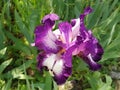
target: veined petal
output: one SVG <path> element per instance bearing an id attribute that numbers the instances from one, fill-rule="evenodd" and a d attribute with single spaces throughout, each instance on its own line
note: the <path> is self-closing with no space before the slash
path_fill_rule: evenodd
<path id="1" fill-rule="evenodd" d="M 40 70 L 44 69 L 42 68 L 45 67 L 49 70 L 53 71 L 53 69 L 55 65 L 56 61 L 60 59 L 61 58 L 56 56 L 58 55 L 54 54 L 47 54 L 44 52 L 39 54 L 37 59 L 38 61 L 38 68 L 40 68 Z M 63 66 L 62 64 L 61 68 Z M 60 69 L 59 72 L 61 71 Z M 63 62 L 62 61 L 62 63 L 63 63 Z M 61 64 L 60 63 L 60 65 L 61 65 Z M 59 67 L 59 66 L 58 65 L 58 67 Z M 57 72 L 57 71 L 56 70 L 56 72 Z"/>
<path id="2" fill-rule="evenodd" d="M 71 75 L 72 69 L 72 67 L 67 65 L 66 63 L 67 63 L 65 59 L 71 59 L 73 58 L 67 58 L 69 57 L 66 58 L 63 56 L 56 54 L 48 54 L 40 53 L 37 59 L 38 59 L 38 66 L 39 70 L 41 70 L 42 71 L 44 67 L 48 68 L 46 69 L 49 70 L 57 84 L 60 85 L 66 82 L 67 78 Z M 70 62 L 71 60 L 68 61 Z"/>
<path id="3" fill-rule="evenodd" d="M 70 67 L 64 67 L 64 68 L 61 74 L 60 75 L 56 75 L 55 74 L 54 79 L 58 85 L 64 84 L 68 78 L 71 74 L 72 72 L 72 68 Z"/>
<path id="4" fill-rule="evenodd" d="M 37 26 L 34 32 L 35 34 L 35 45 L 39 50 L 43 50 L 47 52 L 51 52 L 56 53 L 59 47 L 57 46 L 55 42 L 57 41 L 57 39 L 55 35 L 53 34 L 52 29 L 55 23 L 55 20 L 58 20 L 60 18 L 55 14 L 49 14 L 45 16 L 42 21 L 43 23 L 43 25 L 41 25 Z"/>
<path id="5" fill-rule="evenodd" d="M 84 11 L 84 13 L 80 15 L 80 18 L 71 20 L 72 30 L 72 37 L 73 39 L 77 36 L 81 34 L 82 34 L 83 39 L 86 35 L 86 31 L 85 33 L 84 30 L 87 30 L 84 24 L 84 20 L 85 16 L 91 13 L 92 11 L 93 10 L 89 7 L 87 7 Z"/>
<path id="6" fill-rule="evenodd" d="M 95 53 L 92 57 L 94 61 L 99 61 L 101 59 L 104 52 L 104 51 L 100 44 L 98 43 L 96 44 Z"/>
<path id="7" fill-rule="evenodd" d="M 67 46 L 69 46 L 70 41 L 71 43 L 72 35 L 72 27 L 70 23 L 66 22 L 63 22 L 59 24 L 59 29 L 61 32 L 61 40 L 65 43 L 66 43 Z"/>
<path id="8" fill-rule="evenodd" d="M 84 61 L 88 64 L 90 69 L 94 71 L 99 70 L 101 67 L 101 65 L 95 62 L 92 58 L 91 54 L 90 53 L 87 57 L 85 56 L 86 57 L 83 56 Z"/>
<path id="9" fill-rule="evenodd" d="M 98 43 L 94 43 L 93 40 L 91 40 L 91 39 L 87 41 L 80 44 L 78 48 L 76 50 L 77 53 L 75 54 L 78 54 L 79 58 L 80 57 L 89 65 L 90 69 L 94 71 L 100 69 L 101 65 L 97 64 L 97 63 L 101 58 L 103 53 L 103 49 L 102 48 Z"/>
<path id="10" fill-rule="evenodd" d="M 96 62 L 100 60 L 103 53 L 103 49 L 102 48 L 98 42 L 98 40 L 93 36 L 91 31 L 89 29 L 88 31 L 84 24 L 84 20 L 85 16 L 91 13 L 92 11 L 93 10 L 89 7 L 87 7 L 84 11 L 84 13 L 80 15 L 80 35 L 77 36 L 76 43 L 78 46 L 75 50 L 74 49 L 73 55 L 77 55 L 78 53 L 78 56 L 82 58 L 89 66 L 91 70 L 95 70 L 94 71 L 99 69 L 99 68 L 102 66 L 96 63 Z"/>
<path id="11" fill-rule="evenodd" d="M 56 62 L 56 55 L 54 54 L 49 54 L 51 55 L 47 55 L 46 58 L 44 58 L 43 66 L 46 66 L 49 70 L 53 70 L 54 65 Z"/>
<path id="12" fill-rule="evenodd" d="M 53 69 L 54 73 L 56 69 L 56 71 L 60 70 L 59 67 L 60 66 L 62 66 L 63 62 L 62 64 L 62 60 L 64 63 L 64 67 L 62 68 L 62 72 L 60 73 L 56 72 L 58 73 L 55 73 L 54 79 L 58 85 L 64 84 L 68 78 L 72 73 L 72 55 L 71 51 L 75 48 L 73 47 L 69 48 L 71 49 L 67 49 L 69 50 L 65 52 L 65 53 L 62 57 L 61 61 L 58 61 L 58 64 L 57 62 Z M 58 67 L 58 68 L 57 69 L 57 67 Z M 54 70 L 54 68 L 55 68 L 55 69 Z"/>
<path id="13" fill-rule="evenodd" d="M 44 26 L 40 26 L 36 27 L 35 34 L 35 46 L 40 50 L 45 50 L 47 52 L 55 52 L 53 53 L 57 52 L 58 48 L 58 47 L 55 42 L 56 42 L 57 39 L 55 35 L 52 33 L 51 28 L 48 27 L 50 26 L 42 25 Z"/>
<path id="14" fill-rule="evenodd" d="M 96 62 L 100 60 L 104 52 L 103 49 L 100 44 L 99 44 L 97 39 L 93 36 L 91 31 L 89 30 L 88 32 L 86 31 L 88 33 L 86 37 L 87 37 L 84 41 L 84 43 L 87 42 L 86 44 L 86 48 L 89 53 L 90 53 L 94 61 L 96 61 Z"/>
<path id="15" fill-rule="evenodd" d="M 64 84 L 68 78 L 72 73 L 72 52 L 75 50 L 76 46 L 77 45 L 74 45 L 72 46 L 66 50 L 66 51 L 62 57 L 62 59 L 64 62 L 64 67 L 62 71 L 63 72 L 59 74 L 55 74 L 54 80 L 56 81 L 58 85 Z M 57 63 L 56 66 L 58 66 Z M 59 62 L 59 64 L 60 64 L 60 63 Z M 57 68 L 56 69 L 57 71 Z"/>

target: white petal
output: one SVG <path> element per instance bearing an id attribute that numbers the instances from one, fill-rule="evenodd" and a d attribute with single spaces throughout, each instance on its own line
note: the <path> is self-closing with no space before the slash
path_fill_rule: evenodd
<path id="1" fill-rule="evenodd" d="M 60 75 L 62 73 L 64 66 L 62 58 L 61 60 L 57 60 L 53 68 L 53 72 L 58 75 Z"/>
<path id="2" fill-rule="evenodd" d="M 89 55 L 87 56 L 92 64 L 96 64 L 96 63 L 92 58 L 91 54 L 87 54 Z"/>
<path id="3" fill-rule="evenodd" d="M 59 29 L 54 30 L 53 32 L 56 36 L 58 39 L 61 34 Z"/>
<path id="4" fill-rule="evenodd" d="M 55 54 L 51 54 L 53 55 L 48 56 L 48 59 L 47 57 L 43 63 L 43 66 L 47 66 L 48 68 L 48 69 L 52 70 L 54 64 L 56 59 L 56 55 Z"/>
<path id="5" fill-rule="evenodd" d="M 57 49 L 57 47 L 55 43 L 56 38 L 55 35 L 51 32 L 53 31 L 49 31 L 45 38 L 44 38 L 43 42 L 46 47 L 48 46 L 52 49 Z"/>
<path id="6" fill-rule="evenodd" d="M 79 34 L 80 24 L 80 19 L 79 18 L 74 20 L 76 20 L 75 26 L 72 27 L 72 33 L 73 39 Z"/>

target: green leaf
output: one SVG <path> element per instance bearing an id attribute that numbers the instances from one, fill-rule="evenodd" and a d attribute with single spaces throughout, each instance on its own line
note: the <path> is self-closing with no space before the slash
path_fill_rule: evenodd
<path id="1" fill-rule="evenodd" d="M 10 59 L 8 60 L 3 62 L 0 66 L 0 75 L 6 67 L 11 63 L 12 59 Z"/>
<path id="2" fill-rule="evenodd" d="M 113 26 L 111 31 L 110 34 L 107 45 L 110 44 L 111 40 L 112 42 L 113 35 L 115 32 L 116 22 Z"/>
<path id="3" fill-rule="evenodd" d="M 12 79 L 8 80 L 8 81 L 2 89 L 3 90 L 10 90 L 11 85 L 12 83 Z"/>
<path id="4" fill-rule="evenodd" d="M 0 50 L 0 58 L 2 58 L 2 56 L 6 53 L 7 47 L 6 47 Z"/>
<path id="5" fill-rule="evenodd" d="M 5 31 L 5 32 L 9 39 L 11 39 L 15 44 L 16 45 L 12 46 L 13 48 L 21 51 L 27 54 L 31 54 L 31 52 L 29 46 L 24 43 L 23 42 L 22 40 L 15 37 L 11 32 L 7 31 Z"/>
<path id="6" fill-rule="evenodd" d="M 32 90 L 36 90 L 35 89 L 33 82 L 31 82 L 31 86 Z"/>
<path id="7" fill-rule="evenodd" d="M 58 90 L 58 86 L 54 80 L 53 83 L 53 87 L 54 89 L 52 90 Z"/>
<path id="8" fill-rule="evenodd" d="M 106 84 L 103 84 L 102 86 L 97 89 L 98 90 L 112 90 L 112 88 Z"/>
<path id="9" fill-rule="evenodd" d="M 25 64 L 25 68 L 28 68 L 33 62 L 33 60 L 29 60 L 25 62 L 24 63 L 24 64 L 20 65 L 20 66 L 15 68 L 10 71 L 9 71 L 3 75 L 3 78 L 7 78 L 7 79 L 11 78 L 24 79 L 28 78 L 29 79 L 34 79 L 32 78 L 31 77 L 24 74 L 23 75 L 24 71 L 24 66 Z"/>
<path id="10" fill-rule="evenodd" d="M 28 29 L 24 23 L 23 23 L 21 18 L 16 10 L 15 11 L 15 16 L 16 22 L 20 30 L 24 35 L 30 44 L 32 41 L 32 39 L 28 30 Z"/>
<path id="11" fill-rule="evenodd" d="M 33 84 L 35 88 L 38 88 L 40 90 L 44 90 L 44 88 L 45 84 L 43 83 L 38 82 L 40 83 L 35 83 Z"/>
<path id="12" fill-rule="evenodd" d="M 120 52 L 116 51 L 110 51 L 112 52 L 108 52 L 104 53 L 102 60 L 99 62 L 104 62 L 105 60 L 109 60 L 111 58 L 119 58 L 120 56 Z"/>
<path id="13" fill-rule="evenodd" d="M 2 19 L 0 22 L 0 49 L 4 48 L 4 44 L 3 44 L 5 40 L 6 37 L 5 36 L 3 30 L 2 21 L 1 23 Z M 0 17 L 0 19 L 1 19 L 1 18 Z M 1 55 L 0 54 L 0 56 L 1 56 Z"/>
<path id="14" fill-rule="evenodd" d="M 95 79 L 97 78 L 93 76 L 89 74 L 85 76 L 87 79 L 92 89 L 92 90 L 96 90 L 98 81 L 97 79 L 99 78 Z"/>
<path id="15" fill-rule="evenodd" d="M 112 78 L 110 76 L 106 75 L 105 74 L 106 79 L 106 83 L 109 85 L 113 84 L 112 83 Z"/>
<path id="16" fill-rule="evenodd" d="M 48 73 L 50 72 L 45 72 L 46 77 L 44 90 L 52 90 L 52 78 L 50 74 Z"/>

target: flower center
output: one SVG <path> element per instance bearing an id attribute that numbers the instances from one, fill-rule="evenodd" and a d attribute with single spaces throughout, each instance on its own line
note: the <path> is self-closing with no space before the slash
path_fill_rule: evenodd
<path id="1" fill-rule="evenodd" d="M 62 49 L 56 54 L 61 55 L 66 51 L 66 50 L 64 48 Z"/>

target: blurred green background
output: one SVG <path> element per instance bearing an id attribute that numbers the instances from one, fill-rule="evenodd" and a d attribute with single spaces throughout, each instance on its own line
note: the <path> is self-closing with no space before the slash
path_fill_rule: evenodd
<path id="1" fill-rule="evenodd" d="M 71 81 L 75 81 L 75 87 L 73 84 L 73 89 L 69 89 L 65 83 L 65 90 L 118 90 L 120 84 L 118 84 L 120 77 L 114 76 L 119 75 L 120 69 L 120 0 L 0 0 L 0 90 L 58 90 L 58 86 L 56 84 L 52 79 L 50 75 L 46 72 L 42 74 L 38 71 L 36 67 L 37 63 L 36 59 L 38 52 L 36 48 L 31 46 L 31 43 L 35 42 L 34 41 L 34 30 L 36 26 L 40 24 L 41 19 L 47 14 L 51 13 L 55 13 L 59 15 L 60 16 L 60 20 L 65 21 L 65 20 L 69 21 L 74 18 L 78 18 L 79 16 L 83 11 L 85 7 L 90 6 L 93 8 L 93 12 L 85 18 L 85 24 L 87 28 L 92 30 L 95 37 L 97 38 L 104 49 L 104 54 L 102 60 L 98 63 L 102 64 L 102 69 L 98 71 L 94 72 L 90 71 L 85 63 L 81 60 L 76 57 L 73 58 L 73 71 L 72 75 L 68 80 L 67 82 Z M 115 75 L 113 74 L 111 76 L 111 72 L 115 73 Z"/>

